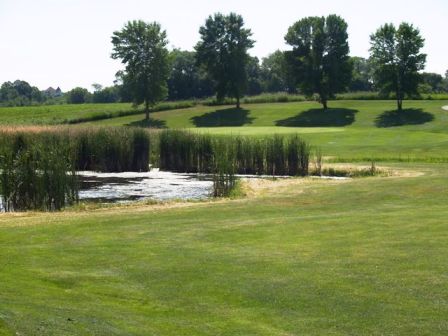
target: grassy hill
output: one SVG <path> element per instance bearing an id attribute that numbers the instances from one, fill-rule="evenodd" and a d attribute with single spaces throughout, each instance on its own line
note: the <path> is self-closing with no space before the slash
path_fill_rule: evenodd
<path id="1" fill-rule="evenodd" d="M 383 101 L 339 100 L 330 102 L 331 109 L 325 112 L 315 102 L 305 102 L 246 104 L 240 111 L 230 106 L 215 107 L 199 105 L 192 107 L 192 102 L 164 103 L 156 108 L 164 111 L 152 112 L 149 126 L 145 123 L 142 111 L 133 108 L 128 104 L 92 104 L 7 108 L 0 108 L 0 125 L 22 124 L 50 124 L 75 123 L 83 125 L 132 126 L 148 126 L 160 128 L 186 128 L 216 134 L 244 134 L 257 136 L 276 133 L 298 133 L 313 145 L 321 148 L 325 156 L 337 161 L 438 161 L 448 162 L 448 112 L 440 108 L 448 104 L 447 100 L 406 101 L 403 113 L 396 113 L 394 101 Z"/>
<path id="2" fill-rule="evenodd" d="M 244 105 L 241 111 L 228 106 L 218 107 L 197 106 L 193 108 L 152 113 L 151 127 L 189 128 L 204 132 L 220 134 L 240 134 L 259 135 L 277 133 L 299 133 L 313 145 L 321 147 L 325 155 L 344 161 L 371 160 L 393 160 L 448 161 L 448 112 L 443 110 L 441 106 L 448 105 L 448 101 L 406 101 L 405 106 L 406 110 L 400 114 L 395 111 L 395 103 L 391 101 L 334 101 L 330 103 L 331 110 L 325 112 L 321 110 L 319 103 L 307 102 Z M 99 121 L 91 124 L 100 125 L 118 125 L 144 126 L 143 114 Z"/>

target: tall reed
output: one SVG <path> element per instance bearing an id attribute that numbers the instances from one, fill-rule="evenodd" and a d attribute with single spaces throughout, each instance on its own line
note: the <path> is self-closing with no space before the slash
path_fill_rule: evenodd
<path id="1" fill-rule="evenodd" d="M 139 172 L 144 171 L 148 171 L 149 167 L 150 149 L 150 139 L 149 134 L 146 130 L 135 128 L 81 128 L 70 133 L 70 141 L 75 150 L 76 159 L 77 157 L 76 166 L 77 170 L 89 170 L 105 172 L 115 172 L 134 171 Z"/>
<path id="2" fill-rule="evenodd" d="M 213 137 L 207 134 L 201 134 L 179 130 L 164 130 L 159 134 L 160 162 L 160 169 L 177 172 L 196 173 L 213 173 L 216 168 L 216 163 L 225 160 L 232 163 L 232 172 L 237 174 L 272 175 L 307 175 L 308 171 L 310 151 L 308 144 L 297 136 L 283 136 L 277 135 L 260 138 L 237 136 L 217 136 Z"/>
<path id="3" fill-rule="evenodd" d="M 74 167 L 74 156 L 68 142 L 51 134 L 41 135 L 39 141 L 33 141 L 24 134 L 18 134 L 6 136 L 2 133 L 2 140 L 0 146 L 0 191 L 2 207 L 6 211 L 39 210 L 61 210 L 64 206 L 78 202 L 78 184 Z"/>

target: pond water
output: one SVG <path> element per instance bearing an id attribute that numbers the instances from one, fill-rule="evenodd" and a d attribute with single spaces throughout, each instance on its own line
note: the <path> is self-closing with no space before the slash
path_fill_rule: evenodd
<path id="1" fill-rule="evenodd" d="M 161 171 L 155 169 L 148 172 L 138 173 L 134 172 L 114 173 L 102 173 L 87 171 L 81 171 L 77 173 L 80 181 L 80 189 L 79 196 L 81 201 L 91 201 L 103 203 L 122 202 L 128 202 L 138 200 L 151 199 L 163 201 L 176 199 L 185 200 L 198 200 L 205 199 L 211 196 L 213 184 L 211 175 L 195 174 L 185 174 Z M 245 179 L 250 178 L 272 178 L 272 176 L 236 175 L 237 177 Z M 345 177 L 314 176 L 314 178 L 327 179 L 348 179 Z M 2 207 L 2 198 L 0 194 L 0 212 L 5 211 Z M 287 177 L 275 177 L 278 178 L 289 178 Z"/>
<path id="2" fill-rule="evenodd" d="M 210 177 L 204 175 L 190 174 L 183 174 L 153 170 L 149 172 L 137 173 L 132 172 L 116 173 L 78 172 L 81 184 L 79 196 L 80 200 L 106 202 L 119 202 L 146 199 L 164 200 L 177 199 L 193 199 L 197 200 L 209 197 L 212 191 L 212 187 L 213 183 Z"/>

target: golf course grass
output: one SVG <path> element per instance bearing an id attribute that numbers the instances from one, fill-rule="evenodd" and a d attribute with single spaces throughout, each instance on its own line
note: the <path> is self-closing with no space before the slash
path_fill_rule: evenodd
<path id="1" fill-rule="evenodd" d="M 255 136 L 277 133 L 298 133 L 313 145 L 321 148 L 326 161 L 358 162 L 374 160 L 378 166 L 391 172 L 390 176 L 367 177 L 344 180 L 326 180 L 313 178 L 269 179 L 245 185 L 246 197 L 199 202 L 175 202 L 162 205 L 139 204 L 86 210 L 82 205 L 59 213 L 34 213 L 0 214 L 0 335 L 348 335 L 448 335 L 448 187 L 448 112 L 442 109 L 448 101 L 405 101 L 405 111 L 397 114 L 393 101 L 333 101 L 329 111 L 323 112 L 317 103 L 251 104 L 239 111 L 229 107 L 199 107 L 152 113 L 151 126 L 187 129 L 219 135 L 240 134 Z M 145 126 L 142 114 L 97 121 L 88 125 Z"/>
<path id="2" fill-rule="evenodd" d="M 0 216 L 0 284 L 0 335 L 338 335 L 440 335 L 448 333 L 448 280 L 447 209 L 446 164 L 401 164 L 388 167 L 401 172 L 400 176 L 363 178 L 346 181 L 328 181 L 309 179 L 271 182 L 247 198 L 195 204 L 185 204 L 172 208 L 138 206 L 77 213 L 68 211 L 58 214 L 21 214 Z"/>
<path id="3" fill-rule="evenodd" d="M 395 101 L 332 101 L 328 111 L 323 111 L 318 103 L 310 102 L 280 103 L 272 104 L 251 104 L 243 106 L 241 110 L 237 110 L 232 107 L 216 107 L 198 106 L 187 109 L 151 113 L 150 127 L 187 128 L 197 131 L 215 134 L 236 134 L 255 135 L 297 133 L 313 145 L 321 148 L 324 155 L 332 157 L 340 161 L 407 161 L 448 162 L 448 113 L 442 108 L 448 101 L 405 101 L 405 110 L 400 113 L 395 111 Z M 96 125 L 135 126 L 145 126 L 144 116 L 140 114 L 131 116 L 109 119 L 91 123 Z"/>

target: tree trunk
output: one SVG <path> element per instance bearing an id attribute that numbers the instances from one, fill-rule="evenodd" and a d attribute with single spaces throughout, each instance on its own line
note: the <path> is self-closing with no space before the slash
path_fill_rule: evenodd
<path id="1" fill-rule="evenodd" d="M 146 101 L 145 104 L 145 119 L 149 126 L 149 102 Z"/>
<path id="2" fill-rule="evenodd" d="M 397 107 L 398 111 L 402 112 L 400 111 L 402 111 L 402 106 L 403 102 L 401 98 L 398 98 L 397 101 Z"/>
<path id="3" fill-rule="evenodd" d="M 240 109 L 240 100 L 239 93 L 236 98 L 237 99 L 236 108 L 239 109 Z"/>
<path id="4" fill-rule="evenodd" d="M 402 78 L 400 69 L 398 69 L 397 72 L 397 108 L 400 113 L 402 111 L 402 107 L 404 96 L 402 89 Z"/>
<path id="5" fill-rule="evenodd" d="M 326 110 L 328 109 L 328 103 L 326 99 L 322 99 L 322 101 L 323 109 Z"/>

